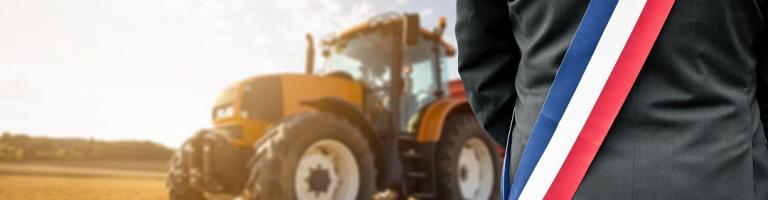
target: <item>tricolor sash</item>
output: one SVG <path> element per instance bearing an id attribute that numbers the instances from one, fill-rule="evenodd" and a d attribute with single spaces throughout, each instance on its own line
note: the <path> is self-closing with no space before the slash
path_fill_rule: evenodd
<path id="1" fill-rule="evenodd" d="M 566 53 L 541 111 L 533 127 L 531 135 L 523 153 L 513 180 L 510 187 L 508 159 L 504 160 L 504 172 L 502 180 L 502 199 L 571 199 L 576 191 L 634 83 L 672 7 L 674 0 L 592 0 Z"/>

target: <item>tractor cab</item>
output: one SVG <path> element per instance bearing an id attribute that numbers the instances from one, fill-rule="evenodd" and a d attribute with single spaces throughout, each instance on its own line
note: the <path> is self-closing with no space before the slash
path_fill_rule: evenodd
<path id="1" fill-rule="evenodd" d="M 446 87 L 445 58 L 455 53 L 454 48 L 442 39 L 442 33 L 445 27 L 445 19 L 441 18 L 440 25 L 432 31 L 420 28 L 417 16 L 410 17 L 398 15 L 382 15 L 372 18 L 369 22 L 347 29 L 334 37 L 330 37 L 322 41 L 322 54 L 325 58 L 325 64 L 317 72 L 324 75 L 355 80 L 363 85 L 365 99 L 363 109 L 380 131 L 395 126 L 401 131 L 412 133 L 416 131 L 414 127 L 420 112 L 430 103 L 442 97 Z M 403 29 L 403 27 L 419 27 L 412 30 Z"/>

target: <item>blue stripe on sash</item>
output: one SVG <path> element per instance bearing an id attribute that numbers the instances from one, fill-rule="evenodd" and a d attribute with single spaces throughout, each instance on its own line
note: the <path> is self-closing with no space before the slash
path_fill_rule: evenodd
<path id="1" fill-rule="evenodd" d="M 521 193 L 551 138 L 584 72 L 586 67 L 590 60 L 608 22 L 619 0 L 592 0 L 589 5 L 576 33 L 565 55 L 546 100 L 537 120 L 534 125 L 531 135 L 522 156 L 513 181 L 511 188 L 506 199 L 518 199 Z M 509 172 L 508 165 L 505 165 L 505 172 Z M 508 188 L 507 184 L 502 186 Z"/>

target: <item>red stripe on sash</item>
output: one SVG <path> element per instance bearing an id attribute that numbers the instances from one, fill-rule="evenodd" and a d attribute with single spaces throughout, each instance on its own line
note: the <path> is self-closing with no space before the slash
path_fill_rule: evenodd
<path id="1" fill-rule="evenodd" d="M 600 95 L 574 145 L 552 184 L 547 192 L 545 199 L 572 199 L 585 174 L 621 108 L 639 73 L 672 7 L 674 0 L 649 0 L 646 4 L 632 33 Z"/>

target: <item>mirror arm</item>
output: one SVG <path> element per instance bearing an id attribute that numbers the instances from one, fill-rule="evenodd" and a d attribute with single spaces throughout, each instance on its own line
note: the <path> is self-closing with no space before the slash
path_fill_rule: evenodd
<path id="1" fill-rule="evenodd" d="M 440 49 L 441 39 L 444 32 L 446 26 L 446 22 L 445 17 L 441 16 L 439 20 L 439 25 L 433 31 L 433 47 L 432 49 L 434 56 L 433 66 L 434 70 L 434 79 L 436 86 L 435 90 L 434 95 L 438 99 L 444 96 L 445 92 L 442 86 L 442 74 L 440 54 Z"/>

